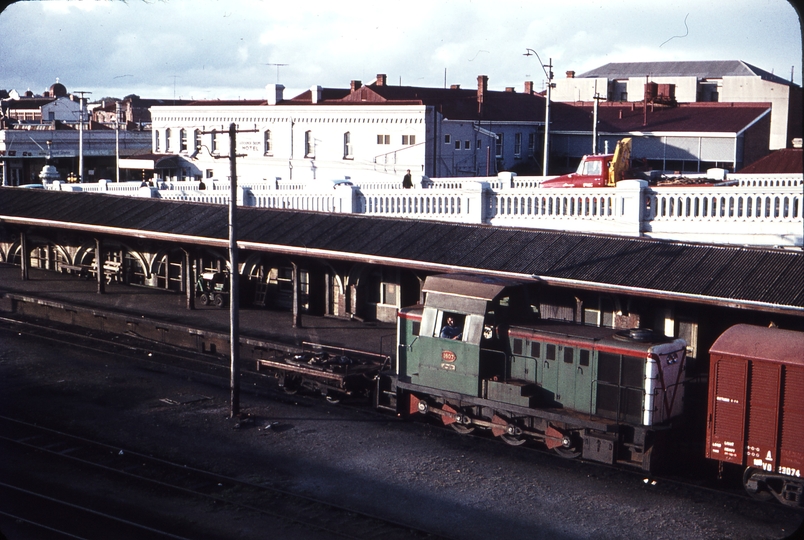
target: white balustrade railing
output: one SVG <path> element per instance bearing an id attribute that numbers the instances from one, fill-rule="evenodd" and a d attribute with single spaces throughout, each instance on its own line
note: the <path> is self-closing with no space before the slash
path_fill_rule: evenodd
<path id="1" fill-rule="evenodd" d="M 804 173 L 791 174 L 787 173 L 783 174 L 744 174 L 736 173 L 727 175 L 730 180 L 737 180 L 740 187 L 792 187 L 804 185 Z"/>
<path id="2" fill-rule="evenodd" d="M 792 247 L 801 249 L 804 245 L 804 183 L 800 175 L 729 175 L 729 180 L 737 180 L 736 184 L 719 186 L 690 185 L 651 187 L 643 180 L 625 180 L 610 188 L 540 188 L 539 184 L 548 177 L 518 177 L 511 173 L 502 173 L 496 177 L 429 179 L 414 184 L 413 189 L 403 189 L 399 180 L 372 180 L 341 184 L 325 181 L 284 181 L 280 179 L 238 183 L 238 204 L 248 206 L 468 223 L 527 228 L 636 236 L 711 243 Z M 54 183 L 49 189 L 104 192 L 130 196 L 151 197 L 217 204 L 229 204 L 230 183 L 208 178 L 202 190 L 198 181 L 157 181 L 152 187 L 135 182 L 85 184 Z"/>

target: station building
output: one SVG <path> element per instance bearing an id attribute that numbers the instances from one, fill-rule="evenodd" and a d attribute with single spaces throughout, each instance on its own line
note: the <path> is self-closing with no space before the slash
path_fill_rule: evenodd
<path id="1" fill-rule="evenodd" d="M 791 147 L 794 139 L 802 137 L 802 88 L 789 80 L 742 61 L 726 61 L 687 61 L 621 62 L 609 63 L 578 75 L 573 71 L 567 71 L 565 78 L 556 79 L 551 99 L 563 102 L 585 102 L 590 104 L 597 98 L 612 103 L 636 103 L 648 101 L 659 101 L 669 103 L 715 103 L 726 104 L 749 103 L 769 103 L 771 111 L 768 149 L 773 150 Z"/>

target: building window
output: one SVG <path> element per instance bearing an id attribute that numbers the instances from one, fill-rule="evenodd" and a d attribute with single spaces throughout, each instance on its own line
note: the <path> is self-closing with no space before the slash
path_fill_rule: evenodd
<path id="1" fill-rule="evenodd" d="M 520 133 L 515 133 L 514 148 L 514 155 L 517 159 L 521 157 L 522 142 L 522 134 Z"/>
<path id="2" fill-rule="evenodd" d="M 165 149 L 166 153 L 171 151 L 170 145 L 171 133 L 171 129 L 167 128 L 165 132 Z"/>
<path id="3" fill-rule="evenodd" d="M 311 131 L 306 131 L 304 139 L 305 151 L 305 157 L 315 158 L 315 150 L 313 137 Z"/>
<path id="4" fill-rule="evenodd" d="M 160 132 L 156 129 L 154 133 L 155 134 L 154 147 L 154 151 L 156 152 L 160 152 Z"/>
<path id="5" fill-rule="evenodd" d="M 351 135 L 350 132 L 345 132 L 343 136 L 343 145 L 344 159 L 353 159 L 351 139 Z"/>
<path id="6" fill-rule="evenodd" d="M 201 138 L 201 131 L 197 129 L 195 130 L 194 131 L 194 152 L 196 152 L 200 151 L 202 143 Z"/>
<path id="7" fill-rule="evenodd" d="M 272 155 L 272 146 L 271 131 L 267 129 L 264 133 L 264 138 L 263 142 L 264 150 L 264 155 Z"/>
<path id="8" fill-rule="evenodd" d="M 217 134 L 216 130 L 212 130 L 211 133 L 211 141 L 210 148 L 212 153 L 217 153 L 218 149 L 217 148 Z"/>
<path id="9" fill-rule="evenodd" d="M 205 174 L 206 178 L 210 179 L 213 178 L 213 169 L 206 169 Z"/>
<path id="10" fill-rule="evenodd" d="M 390 143 L 390 135 L 377 134 L 377 144 L 380 145 L 389 145 Z"/>
<path id="11" fill-rule="evenodd" d="M 469 140 L 465 140 L 464 143 L 464 149 L 467 150 L 471 150 L 471 141 Z"/>
<path id="12" fill-rule="evenodd" d="M 405 145 L 415 145 L 415 135 L 403 135 L 402 138 L 402 144 Z"/>
<path id="13" fill-rule="evenodd" d="M 398 306 L 399 298 L 398 272 L 393 269 L 383 269 L 372 272 L 369 279 L 369 288 L 367 298 L 367 302 L 375 304 L 381 304 L 394 306 Z"/>
<path id="14" fill-rule="evenodd" d="M 499 133 L 501 134 L 497 134 L 496 143 L 496 156 L 497 158 L 501 158 L 503 157 L 504 135 L 505 134 Z"/>
<path id="15" fill-rule="evenodd" d="M 187 133 L 186 129 L 181 129 L 180 132 L 180 152 L 186 152 L 187 150 Z"/>
<path id="16" fill-rule="evenodd" d="M 454 145 L 455 150 L 460 150 L 461 148 L 461 141 L 457 139 L 456 138 Z"/>
<path id="17" fill-rule="evenodd" d="M 528 154 L 530 155 L 534 155 L 535 151 L 535 147 L 536 135 L 535 133 L 529 133 L 528 142 Z"/>
<path id="18" fill-rule="evenodd" d="M 451 135 L 449 134 L 445 134 L 444 139 L 445 144 L 450 144 L 451 140 Z"/>
<path id="19" fill-rule="evenodd" d="M 476 149 L 481 149 L 482 147 L 482 140 L 478 138 L 476 141 Z"/>

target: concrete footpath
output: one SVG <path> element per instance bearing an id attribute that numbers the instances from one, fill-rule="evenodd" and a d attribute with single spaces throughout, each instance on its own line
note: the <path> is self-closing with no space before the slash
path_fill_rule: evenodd
<path id="1" fill-rule="evenodd" d="M 113 282 L 105 285 L 105 293 L 98 294 L 96 280 L 58 272 L 30 269 L 28 280 L 22 280 L 19 266 L 0 263 L 0 311 L 9 311 L 13 299 L 36 299 L 63 304 L 65 308 L 94 309 L 221 333 L 229 333 L 229 310 L 198 304 L 194 310 L 187 309 L 185 295 L 149 287 L 126 285 Z M 240 308 L 240 336 L 297 346 L 306 341 L 391 355 L 395 355 L 395 325 L 390 323 L 370 322 L 306 315 L 302 315 L 302 327 L 292 328 L 292 317 L 290 312 L 247 305 Z"/>

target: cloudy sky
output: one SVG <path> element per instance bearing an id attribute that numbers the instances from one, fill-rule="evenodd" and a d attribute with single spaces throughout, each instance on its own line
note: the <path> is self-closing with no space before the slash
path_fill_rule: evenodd
<path id="1" fill-rule="evenodd" d="M 390 84 L 438 87 L 451 84 L 475 87 L 478 74 L 489 75 L 489 86 L 498 91 L 509 85 L 521 90 L 526 79 L 542 89 L 546 78 L 536 56 L 523 56 L 527 48 L 534 49 L 545 63 L 552 57 L 556 78 L 571 70 L 580 73 L 610 62 L 707 60 L 742 60 L 788 79 L 802 82 L 802 39 L 798 14 L 787 0 L 665 0 L 661 3 L 642 0 L 559 0 L 414 0 L 398 1 L 270 0 L 56 0 L 16 2 L 0 13 L 0 89 L 42 92 L 58 79 L 70 91 L 89 91 L 93 100 L 108 96 L 121 97 L 134 93 L 149 98 L 216 99 L 263 98 L 265 84 L 281 82 L 292 96 L 313 85 L 346 88 L 351 80 L 372 81 L 378 73 L 386 73 Z"/>

